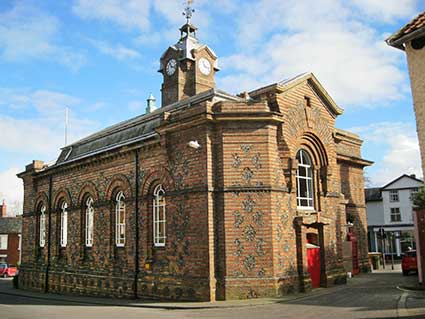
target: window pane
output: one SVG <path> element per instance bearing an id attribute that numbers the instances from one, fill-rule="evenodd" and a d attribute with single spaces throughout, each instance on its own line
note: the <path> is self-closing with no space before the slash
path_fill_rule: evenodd
<path id="1" fill-rule="evenodd" d="M 307 183 L 306 179 L 302 178 L 300 178 L 299 181 L 299 197 L 307 197 Z"/>
<path id="2" fill-rule="evenodd" d="M 299 165 L 298 171 L 298 175 L 301 176 L 307 176 L 307 171 L 306 167 L 300 166 Z"/>

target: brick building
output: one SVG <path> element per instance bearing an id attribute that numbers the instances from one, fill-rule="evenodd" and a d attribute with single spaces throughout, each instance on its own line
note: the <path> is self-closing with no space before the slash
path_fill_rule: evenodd
<path id="1" fill-rule="evenodd" d="M 347 233 L 347 221 L 354 223 L 353 232 L 359 242 L 355 261 L 360 269 L 368 271 L 363 168 L 372 163 L 361 158 L 360 150 L 362 141 L 354 134 L 335 128 L 335 120 L 342 112 L 312 73 L 307 74 L 236 96 L 217 90 L 213 76 L 219 69 L 215 53 L 207 46 L 198 42 L 195 27 L 189 22 L 181 28 L 181 37 L 177 44 L 168 48 L 160 59 L 160 71 L 164 78 L 162 89 L 162 107 L 154 111 L 153 98 L 148 99 L 148 114 L 125 121 L 63 148 L 55 164 L 46 167 L 42 161 L 34 161 L 18 176 L 24 180 L 23 254 L 19 280 L 21 288 L 41 291 L 126 297 L 147 297 L 182 300 L 212 300 L 274 296 L 312 288 L 311 270 L 318 271 L 318 285 L 324 287 L 345 282 L 342 247 Z M 318 262 L 308 265 L 307 254 L 310 246 L 319 247 Z"/>
<path id="2" fill-rule="evenodd" d="M 20 262 L 20 246 L 22 221 L 21 216 L 11 217 L 7 216 L 7 207 L 3 200 L 3 202 L 0 206 L 0 263 L 4 263 L 16 265 Z"/>

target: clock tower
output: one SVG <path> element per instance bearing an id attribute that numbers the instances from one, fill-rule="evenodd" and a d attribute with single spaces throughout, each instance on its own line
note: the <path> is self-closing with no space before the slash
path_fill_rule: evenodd
<path id="1" fill-rule="evenodd" d="M 219 71 L 217 57 L 212 49 L 207 46 L 200 43 L 196 36 L 197 29 L 190 21 L 194 10 L 188 5 L 184 13 L 186 17 L 187 21 L 180 29 L 181 34 L 180 39 L 175 45 L 169 47 L 161 57 L 159 72 L 163 73 L 162 96 L 162 105 L 163 107 L 186 98 L 190 97 L 215 87 L 215 79 L 214 81 L 215 72 Z"/>

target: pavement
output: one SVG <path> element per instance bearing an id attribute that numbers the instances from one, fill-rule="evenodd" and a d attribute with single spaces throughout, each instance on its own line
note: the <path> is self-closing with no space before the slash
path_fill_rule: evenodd
<path id="1" fill-rule="evenodd" d="M 14 289 L 10 279 L 0 279 L 0 318 L 5 319 L 25 318 L 38 319 L 57 318 L 59 313 L 62 319 L 71 318 L 75 319 L 80 318 L 147 318 L 151 317 L 156 319 L 167 318 L 233 318 L 237 317 L 258 319 L 271 318 L 290 318 L 297 319 L 304 318 L 349 319 L 382 318 L 420 318 L 425 319 L 425 291 L 418 291 L 403 288 L 415 286 L 417 279 L 417 275 L 402 276 L 401 269 L 378 271 L 371 274 L 363 274 L 350 279 L 346 285 L 329 288 L 316 289 L 307 294 L 296 294 L 279 298 L 271 298 L 229 301 L 221 301 L 213 303 L 203 302 L 162 302 L 84 297 L 37 293 Z"/>

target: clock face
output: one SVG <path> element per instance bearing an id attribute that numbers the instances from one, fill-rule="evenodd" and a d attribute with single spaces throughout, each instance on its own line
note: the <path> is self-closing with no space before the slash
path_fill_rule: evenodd
<path id="1" fill-rule="evenodd" d="M 198 63 L 199 70 L 200 70 L 202 74 L 207 75 L 209 75 L 211 71 L 211 64 L 207 59 L 203 58 L 201 58 Z"/>
<path id="2" fill-rule="evenodd" d="M 166 67 L 166 73 L 170 76 L 174 74 L 176 70 L 177 66 L 177 63 L 175 59 L 170 59 L 167 64 Z"/>

